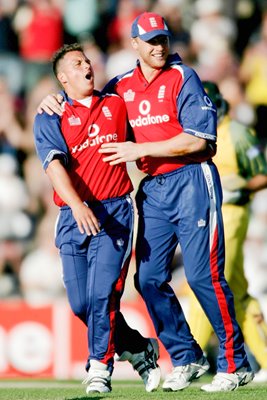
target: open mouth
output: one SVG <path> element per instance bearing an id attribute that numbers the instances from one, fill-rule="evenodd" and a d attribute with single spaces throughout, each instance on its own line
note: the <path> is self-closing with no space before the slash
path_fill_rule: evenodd
<path id="1" fill-rule="evenodd" d="M 91 73 L 87 73 L 89 74 L 86 74 L 85 78 L 88 80 L 90 80 L 92 77 Z"/>

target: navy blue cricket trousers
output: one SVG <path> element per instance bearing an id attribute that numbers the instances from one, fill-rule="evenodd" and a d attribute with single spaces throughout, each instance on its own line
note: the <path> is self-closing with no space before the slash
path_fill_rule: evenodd
<path id="1" fill-rule="evenodd" d="M 101 230 L 96 236 L 88 236 L 79 232 L 76 221 L 73 217 L 71 209 L 67 206 L 61 208 L 56 229 L 56 245 L 60 250 L 60 254 L 63 266 L 63 277 L 69 302 L 73 312 L 88 326 L 88 335 L 89 359 L 85 369 L 89 369 L 90 359 L 94 359 L 109 365 L 111 371 L 112 370 L 115 347 L 114 343 L 116 319 L 120 306 L 120 299 L 123 292 L 131 254 L 133 225 L 133 211 L 132 202 L 128 196 L 88 204 L 100 222 Z"/>
<path id="2" fill-rule="evenodd" d="M 139 217 L 139 224 L 136 247 L 137 271 L 135 278 L 137 288 L 144 299 L 158 336 L 169 353 L 174 366 L 185 365 L 195 361 L 202 356 L 202 350 L 193 338 L 179 302 L 172 288 L 169 284 L 171 280 L 171 265 L 177 245 L 180 243 L 186 277 L 190 286 L 204 310 L 212 325 L 219 339 L 218 371 L 230 373 L 243 366 L 249 366 L 244 348 L 243 335 L 236 321 L 234 307 L 233 297 L 224 276 L 224 234 L 221 210 L 222 194 L 220 181 L 217 169 L 211 161 L 199 164 L 191 164 L 169 173 L 153 177 L 145 177 L 140 185 L 136 198 Z"/>

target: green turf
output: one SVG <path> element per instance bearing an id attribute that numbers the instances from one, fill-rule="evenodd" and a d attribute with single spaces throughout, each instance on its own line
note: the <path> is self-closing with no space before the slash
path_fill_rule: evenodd
<path id="1" fill-rule="evenodd" d="M 247 386 L 240 388 L 236 391 L 224 393 L 205 393 L 200 390 L 200 386 L 205 382 L 209 381 L 209 377 L 204 380 L 194 383 L 188 388 L 182 391 L 176 392 L 164 392 L 160 387 L 156 392 L 150 393 L 146 393 L 142 383 L 138 381 L 114 381 L 112 385 L 113 389 L 111 393 L 105 394 L 92 394 L 89 396 L 85 396 L 85 388 L 80 382 L 74 381 L 44 381 L 28 380 L 24 381 L 14 380 L 4 380 L 0 381 L 0 400 L 30 400 L 34 399 L 47 400 L 86 400 L 91 399 L 95 400 L 110 399 L 114 400 L 127 399 L 141 400 L 146 399 L 154 400 L 159 399 L 170 400 L 174 399 L 189 400 L 254 400 L 267 400 L 267 383 L 262 385 L 251 383 Z"/>

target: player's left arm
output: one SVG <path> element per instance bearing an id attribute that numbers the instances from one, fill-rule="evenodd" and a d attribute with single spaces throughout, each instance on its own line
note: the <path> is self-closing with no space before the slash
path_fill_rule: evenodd
<path id="1" fill-rule="evenodd" d="M 107 154 L 107 156 L 103 158 L 103 161 L 108 162 L 112 165 L 114 165 L 125 162 L 135 161 L 145 156 L 156 157 L 178 157 L 176 156 L 185 157 L 195 155 L 194 160 L 197 161 L 198 157 L 202 159 L 204 154 L 209 151 L 208 159 L 214 154 L 214 148 L 208 148 L 208 142 L 204 139 L 198 138 L 183 132 L 182 133 L 170 139 L 162 141 L 154 142 L 136 143 L 128 141 L 123 143 L 104 143 L 99 151 L 101 153 Z"/>
<path id="2" fill-rule="evenodd" d="M 244 189 L 246 189 L 250 191 L 251 192 L 256 192 L 263 189 L 267 188 L 267 175 L 259 174 L 247 181 L 247 183 L 244 187 Z"/>
<path id="3" fill-rule="evenodd" d="M 123 162 L 134 161 L 146 156 L 155 157 L 177 157 L 186 158 L 196 162 L 211 158 L 216 152 L 216 132 L 217 120 L 216 109 L 206 94 L 199 78 L 192 70 L 189 70 L 188 76 L 185 80 L 183 87 L 177 99 L 178 118 L 180 123 L 184 130 L 176 136 L 163 141 L 139 143 L 128 142 L 124 143 L 104 143 L 99 151 L 108 155 L 102 160 L 113 165 Z"/>

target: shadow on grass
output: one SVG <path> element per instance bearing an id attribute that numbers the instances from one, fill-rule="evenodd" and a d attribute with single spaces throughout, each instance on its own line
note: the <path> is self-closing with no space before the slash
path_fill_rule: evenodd
<path id="1" fill-rule="evenodd" d="M 74 397 L 64 399 L 66 400 L 89 400 L 87 399 L 101 400 L 105 398 L 107 399 L 107 397 L 105 396 L 100 396 L 102 397 L 96 396 L 88 396 L 84 397 Z"/>
<path id="2" fill-rule="evenodd" d="M 64 399 L 67 400 L 89 400 L 87 399 L 101 400 L 105 398 L 107 400 L 108 398 L 109 397 L 105 395 L 101 396 L 97 395 L 89 395 L 85 397 L 69 397 Z"/>

